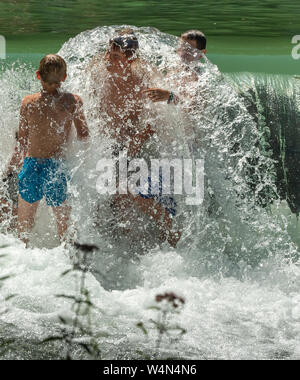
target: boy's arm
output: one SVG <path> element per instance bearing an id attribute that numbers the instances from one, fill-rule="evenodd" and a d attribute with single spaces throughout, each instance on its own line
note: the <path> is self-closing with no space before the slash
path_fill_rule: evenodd
<path id="1" fill-rule="evenodd" d="M 19 122 L 18 140 L 11 159 L 8 165 L 6 172 L 6 176 L 10 175 L 16 170 L 20 169 L 26 153 L 28 145 L 29 126 L 27 118 L 27 103 L 25 99 L 21 103 Z"/>
<path id="2" fill-rule="evenodd" d="M 83 109 L 83 104 L 82 100 L 79 96 L 75 96 L 76 103 L 74 119 L 74 123 L 77 133 L 77 139 L 80 140 L 87 140 L 89 136 L 89 131 L 85 117 Z"/>
<path id="3" fill-rule="evenodd" d="M 167 101 L 168 104 L 172 103 L 174 104 L 178 104 L 180 100 L 178 96 L 176 95 L 171 91 L 158 88 L 151 88 L 144 90 L 144 91 L 150 99 L 152 102 L 156 102 Z"/>
<path id="4" fill-rule="evenodd" d="M 198 77 L 195 72 L 191 71 L 184 75 L 184 70 L 182 70 L 181 80 L 180 97 L 171 91 L 159 88 L 154 88 L 150 87 L 144 91 L 148 97 L 152 102 L 160 102 L 165 101 L 169 104 L 173 104 L 177 105 L 179 103 L 184 103 L 184 100 L 189 99 L 193 100 L 195 95 L 192 90 L 191 86 L 193 83 L 198 81 Z M 175 78 L 173 73 L 173 75 L 173 81 Z M 178 72 L 176 76 L 178 78 Z"/>

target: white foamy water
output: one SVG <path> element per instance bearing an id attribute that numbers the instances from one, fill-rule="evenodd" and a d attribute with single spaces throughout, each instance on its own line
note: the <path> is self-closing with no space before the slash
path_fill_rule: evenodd
<path id="1" fill-rule="evenodd" d="M 70 164 L 72 171 L 72 219 L 78 227 L 78 240 L 83 244 L 95 244 L 100 248 L 92 255 L 91 270 L 86 276 L 86 286 L 95 307 L 89 315 L 81 315 L 81 323 L 89 325 L 105 359 L 155 357 L 158 331 L 150 321 L 159 318 L 159 312 L 152 308 L 157 294 L 173 292 L 184 298 L 186 302 L 180 313 L 170 313 L 168 324 L 181 327 L 187 331 L 177 342 L 164 335 L 160 346 L 159 357 L 219 359 L 299 359 L 300 309 L 298 252 L 300 227 L 285 203 L 274 202 L 271 208 L 261 207 L 262 201 L 275 196 L 274 163 L 260 142 L 261 134 L 238 95 L 211 63 L 206 61 L 195 68 L 199 74 L 199 81 L 189 88 L 198 94 L 196 104 L 187 121 L 185 113 L 165 105 L 148 106 L 157 129 L 158 140 L 150 141 L 143 154 L 175 157 L 188 155 L 190 125 L 197 142 L 193 158 L 205 157 L 206 189 L 204 204 L 200 207 L 187 208 L 182 199 L 178 198 L 179 214 L 175 222 L 184 229 L 182 238 L 175 250 L 166 243 L 158 244 L 156 227 L 137 210 L 131 210 L 127 217 L 133 230 L 125 235 L 114 219 L 109 206 L 110 197 L 102 198 L 96 192 L 96 161 L 109 151 L 110 141 L 98 136 L 97 125 L 106 122 L 94 113 L 97 103 L 90 95 L 86 67 L 94 54 L 105 50 L 109 37 L 115 33 L 112 27 L 86 32 L 67 42 L 59 52 L 69 64 L 69 77 L 66 88 L 82 95 L 93 140 L 87 150 L 77 143 L 72 144 Z M 3 337 L 14 339 L 1 354 L 3 358 L 56 358 L 65 356 L 66 347 L 57 343 L 37 344 L 47 337 L 59 334 L 63 326 L 60 317 L 71 327 L 74 314 L 73 301 L 57 295 L 78 295 L 80 273 L 75 271 L 62 276 L 72 265 L 74 251 L 58 245 L 52 213 L 42 206 L 38 215 L 30 250 L 6 232 L 3 224 L 0 237 L 1 255 L 0 277 L 12 275 L 1 284 L 0 323 Z M 25 67 L 8 69 L 1 77 L 0 93 L 1 129 L 2 138 L 0 144 L 1 166 L 5 165 L 13 147 L 13 136 L 17 126 L 19 102 L 23 96 L 38 89 L 32 70 Z M 175 75 L 163 76 L 162 72 L 175 69 L 179 63 L 175 52 L 177 39 L 149 28 L 135 29 L 140 42 L 140 56 L 157 68 L 153 83 L 162 87 L 171 86 Z M 72 355 L 79 358 L 86 357 L 84 351 L 72 345 Z M 147 329 L 148 335 L 136 326 L 141 321 Z M 10 294 L 15 296 L 5 301 Z"/>
<path id="2" fill-rule="evenodd" d="M 166 250 L 152 253 L 142 258 L 139 264 L 142 278 L 141 285 L 133 289 L 106 291 L 92 274 L 88 275 L 87 286 L 92 295 L 92 301 L 101 310 L 92 313 L 92 324 L 95 336 L 99 340 L 104 358 L 139 358 L 137 351 L 142 351 L 145 356 L 154 351 L 157 332 L 148 321 L 156 317 L 156 311 L 146 309 L 152 305 L 156 294 L 161 294 L 168 290 L 174 291 L 186 299 L 186 304 L 181 314 L 175 317 L 175 322 L 188 331 L 179 343 L 170 345 L 167 338 L 162 343 L 162 357 L 172 356 L 188 358 L 225 359 L 299 358 L 300 295 L 298 291 L 300 283 L 299 267 L 292 265 L 284 265 L 275 260 L 268 260 L 242 280 L 233 277 L 191 276 L 189 262 L 184 259 L 184 253 Z M 2 296 L 17 294 L 15 298 L 7 303 L 8 310 L 1 318 L 1 329 L 5 336 L 13 332 L 17 339 L 17 345 L 12 344 L 4 358 L 12 356 L 28 358 L 59 355 L 58 349 L 38 347 L 36 343 L 52 334 L 57 334 L 60 315 L 70 322 L 72 314 L 70 310 L 71 302 L 55 298 L 56 294 L 73 294 L 76 283 L 72 274 L 61 278 L 59 274 L 70 268 L 70 263 L 63 248 L 48 250 L 35 249 L 28 251 L 19 243 L 1 236 L 1 240 L 12 244 L 12 247 L 3 250 L 7 255 L 1 262 L 2 268 L 1 273 L 15 274 L 13 278 L 6 280 L 1 292 Z M 142 321 L 149 329 L 150 333 L 147 337 L 135 325 Z"/>

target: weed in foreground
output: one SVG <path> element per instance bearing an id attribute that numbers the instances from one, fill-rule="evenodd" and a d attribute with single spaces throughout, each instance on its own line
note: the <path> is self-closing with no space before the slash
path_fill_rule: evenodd
<path id="1" fill-rule="evenodd" d="M 173 345 L 179 342 L 182 337 L 186 332 L 184 328 L 177 324 L 169 321 L 171 315 L 174 316 L 174 314 L 180 314 L 183 308 L 185 303 L 185 299 L 179 296 L 172 292 L 168 292 L 156 295 L 155 300 L 156 304 L 148 308 L 149 309 L 157 311 L 157 319 L 150 319 L 147 324 L 147 326 L 142 322 L 137 323 L 137 327 L 141 329 L 145 335 L 149 335 L 150 330 L 154 328 L 157 332 L 157 336 L 155 346 L 155 350 L 154 359 L 158 359 L 161 354 L 161 348 L 163 340 L 166 339 Z M 140 350 L 138 353 L 143 356 L 145 356 Z M 144 359 L 152 359 L 148 357 Z"/>

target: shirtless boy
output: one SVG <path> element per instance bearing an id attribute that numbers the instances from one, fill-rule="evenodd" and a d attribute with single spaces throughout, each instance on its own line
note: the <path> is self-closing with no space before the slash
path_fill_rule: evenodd
<path id="1" fill-rule="evenodd" d="M 73 122 L 76 128 L 78 141 L 88 139 L 89 133 L 83 111 L 83 105 L 80 97 L 69 93 L 64 93 L 59 90 L 61 83 L 67 78 L 67 69 L 65 61 L 59 55 L 47 55 L 41 61 L 36 76 L 41 82 L 42 88 L 40 92 L 24 97 L 21 106 L 17 149 L 10 162 L 7 171 L 7 175 L 20 168 L 24 159 L 22 170 L 18 175 L 19 183 L 18 220 L 18 235 L 27 245 L 29 241 L 28 234 L 32 229 L 36 213 L 40 200 L 45 198 L 47 205 L 51 206 L 56 217 L 59 237 L 62 241 L 66 236 L 71 208 L 65 203 L 68 197 L 67 188 L 68 175 L 65 165 L 65 156 Z"/>
<path id="2" fill-rule="evenodd" d="M 200 60 L 205 53 L 206 55 L 206 37 L 201 31 L 197 30 L 189 30 L 181 35 L 177 53 L 180 57 L 184 65 L 181 70 L 184 71 L 184 68 L 190 63 L 194 61 Z M 166 101 L 169 105 L 170 103 L 177 104 L 180 98 L 171 91 L 163 89 L 157 88 L 150 88 L 145 91 L 151 101 L 156 102 Z M 193 75 L 193 73 L 189 73 L 185 79 L 186 82 L 190 81 L 197 80 L 197 76 Z M 190 95 L 188 94 L 182 94 L 183 97 Z"/>
<path id="3" fill-rule="evenodd" d="M 152 74 L 151 67 L 139 59 L 137 50 L 139 46 L 137 38 L 131 30 L 127 30 L 121 32 L 109 41 L 109 48 L 104 56 L 96 56 L 93 60 L 89 68 L 91 73 L 92 81 L 95 89 L 94 94 L 100 97 L 99 111 L 104 114 L 107 121 L 105 129 L 101 131 L 107 134 L 117 142 L 116 153 L 117 155 L 119 150 L 127 148 L 129 157 L 136 157 L 144 144 L 154 133 L 150 126 L 144 121 L 145 107 L 145 100 L 144 91 L 149 80 L 149 73 Z M 146 214 L 150 215 L 154 220 L 158 226 L 161 232 L 161 236 L 163 240 L 167 239 L 171 246 L 175 246 L 180 237 L 179 233 L 172 232 L 172 218 L 167 210 L 159 201 L 155 202 L 154 197 L 148 197 L 129 195 L 120 195 L 115 198 L 119 208 L 123 209 L 127 207 L 129 201 L 133 202 Z M 103 60 L 105 74 L 104 79 L 99 78 L 100 71 L 103 66 Z"/>

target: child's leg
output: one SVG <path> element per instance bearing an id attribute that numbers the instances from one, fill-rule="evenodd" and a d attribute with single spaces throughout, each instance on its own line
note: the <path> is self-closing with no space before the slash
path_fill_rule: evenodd
<path id="1" fill-rule="evenodd" d="M 170 245 L 175 248 L 181 236 L 181 231 L 172 232 L 172 227 L 173 221 L 169 214 L 161 204 L 157 203 L 151 198 L 143 198 L 139 196 L 131 196 L 135 204 L 137 204 L 141 211 L 150 216 L 151 216 L 159 228 L 161 232 L 161 240 L 167 239 Z"/>
<path id="2" fill-rule="evenodd" d="M 62 242 L 66 240 L 66 236 L 69 225 L 70 214 L 71 212 L 71 207 L 66 205 L 67 204 L 60 205 L 62 206 L 52 208 L 54 213 L 56 217 L 58 234 L 59 234 L 60 240 Z"/>
<path id="3" fill-rule="evenodd" d="M 18 207 L 18 235 L 21 240 L 25 242 L 27 247 L 29 241 L 28 237 L 28 233 L 32 230 L 36 213 L 39 203 L 39 201 L 36 202 L 31 204 L 27 202 L 24 200 L 19 196 Z"/>

